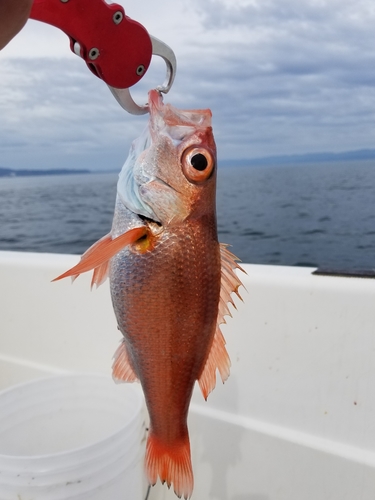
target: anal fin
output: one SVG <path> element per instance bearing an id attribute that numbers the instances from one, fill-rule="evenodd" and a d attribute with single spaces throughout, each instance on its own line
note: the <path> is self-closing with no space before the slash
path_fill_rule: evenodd
<path id="1" fill-rule="evenodd" d="M 231 362 L 225 346 L 225 340 L 218 324 L 210 351 L 202 373 L 198 381 L 203 396 L 207 401 L 207 398 L 210 393 L 215 388 L 216 382 L 216 369 L 218 369 L 223 383 L 229 378 Z"/>
<path id="2" fill-rule="evenodd" d="M 125 343 L 122 341 L 120 345 L 116 351 L 114 357 L 114 361 L 112 367 L 112 374 L 113 378 L 116 383 L 125 382 L 134 382 L 138 380 L 138 379 L 130 363 Z"/>

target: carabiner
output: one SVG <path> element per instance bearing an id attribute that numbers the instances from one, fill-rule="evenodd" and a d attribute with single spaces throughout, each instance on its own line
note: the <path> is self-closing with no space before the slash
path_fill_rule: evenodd
<path id="1" fill-rule="evenodd" d="M 152 44 L 152 54 L 162 57 L 166 64 L 166 69 L 167 71 L 165 80 L 162 85 L 156 87 L 156 90 L 163 93 L 168 93 L 173 83 L 176 74 L 177 64 L 175 55 L 171 48 L 163 42 L 155 37 L 150 36 Z M 124 89 L 119 89 L 108 85 L 110 90 L 122 108 L 134 115 L 141 115 L 146 114 L 149 110 L 148 103 L 139 106 L 133 99 L 128 88 Z"/>

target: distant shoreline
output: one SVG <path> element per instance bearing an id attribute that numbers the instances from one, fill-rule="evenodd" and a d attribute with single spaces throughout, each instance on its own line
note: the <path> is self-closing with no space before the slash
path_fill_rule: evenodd
<path id="1" fill-rule="evenodd" d="M 235 167 L 288 166 L 293 165 L 306 166 L 324 164 L 337 164 L 347 162 L 365 162 L 371 161 L 375 162 L 375 149 L 363 149 L 336 153 L 329 152 L 321 153 L 295 154 L 287 155 L 271 156 L 256 158 L 242 158 L 238 159 L 218 158 L 218 163 L 219 167 Z M 67 169 L 16 169 L 0 167 L 0 178 L 35 176 L 50 176 L 80 174 L 119 173 L 122 168 L 111 170 Z"/>
<path id="2" fill-rule="evenodd" d="M 248 158 L 238 159 L 225 159 L 219 160 L 219 164 L 224 167 L 251 166 L 273 165 L 304 164 L 334 163 L 350 161 L 362 161 L 375 160 L 375 149 L 364 149 L 337 153 L 328 152 L 322 153 L 297 154 L 287 155 L 271 156 L 247 159 Z"/>
<path id="3" fill-rule="evenodd" d="M 39 169 L 19 169 L 1 168 L 0 166 L 0 178 L 4 177 L 8 178 L 15 177 L 43 176 L 47 176 L 79 174 L 91 174 L 91 171 L 87 169 L 82 169 L 78 170 L 74 169 Z"/>

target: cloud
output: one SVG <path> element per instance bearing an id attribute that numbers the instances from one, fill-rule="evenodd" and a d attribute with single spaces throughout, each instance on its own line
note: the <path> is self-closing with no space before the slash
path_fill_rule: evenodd
<path id="1" fill-rule="evenodd" d="M 120 108 L 103 82 L 91 75 L 83 63 L 77 58 L 59 60 L 48 58 L 36 58 L 32 59 L 13 59 L 0 62 L 0 73 L 8 76 L 0 85 L 0 164 L 18 168 L 25 168 L 31 163 L 37 163 L 39 167 L 51 168 L 51 162 L 62 167 L 66 159 L 78 168 L 84 167 L 98 169 L 106 168 L 115 169 L 122 165 L 134 134 L 134 121 L 141 121 L 136 118 L 130 123 L 128 114 Z M 103 163 L 103 156 L 110 160 Z"/>
<path id="2" fill-rule="evenodd" d="M 210 91 L 211 101 L 221 102 L 216 111 L 220 124 L 230 123 L 230 138 L 225 154 L 241 154 L 245 142 L 248 146 L 248 156 L 270 154 L 327 150 L 339 151 L 348 148 L 373 147 L 373 127 L 368 125 L 374 122 L 375 49 L 373 29 L 375 13 L 372 1 L 333 1 L 286 1 L 280 2 L 268 0 L 232 3 L 227 1 L 210 0 L 195 4 L 200 15 L 206 38 L 215 42 L 216 51 L 206 51 L 203 41 L 200 57 L 203 62 L 200 74 L 210 72 L 212 85 Z"/>
<path id="3" fill-rule="evenodd" d="M 375 10 L 372 0 L 230 0 L 182 1 L 162 0 L 158 2 L 129 0 L 123 3 L 128 15 L 144 24 L 151 33 L 167 42 L 177 53 L 178 71 L 175 83 L 166 101 L 183 108 L 208 107 L 213 110 L 215 134 L 221 158 L 251 158 L 272 155 L 374 148 L 375 96 Z M 122 165 L 131 141 L 142 131 L 145 119 L 129 115 L 120 108 L 104 84 L 90 73 L 83 62 L 69 52 L 67 39 L 61 34 L 52 36 L 53 28 L 45 27 L 39 33 L 40 23 L 30 23 L 24 33 L 0 55 L 0 165 L 25 168 L 25 161 L 51 167 L 51 162 L 62 167 L 65 160 L 78 167 L 97 168 L 116 168 Z M 148 89 L 164 80 L 165 66 L 159 60 L 133 92 L 138 101 L 144 101 Z M 37 49 L 30 50 L 30 40 L 40 40 Z"/>

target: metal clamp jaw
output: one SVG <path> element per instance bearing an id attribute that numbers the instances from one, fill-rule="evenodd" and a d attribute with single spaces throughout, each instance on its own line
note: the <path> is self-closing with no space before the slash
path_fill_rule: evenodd
<path id="1" fill-rule="evenodd" d="M 167 68 L 167 75 L 164 83 L 156 89 L 162 92 L 168 92 L 173 82 L 176 70 L 176 59 L 172 50 L 165 44 L 159 40 L 150 36 L 142 25 L 126 16 L 123 7 L 117 4 L 107 4 L 105 0 L 34 0 L 31 11 L 30 18 L 50 24 L 60 29 L 67 34 L 70 39 L 70 46 L 72 51 L 84 59 L 89 69 L 106 83 L 121 106 L 131 114 L 142 114 L 147 113 L 148 109 L 147 105 L 139 106 L 134 102 L 128 89 L 138 82 L 145 74 L 150 64 L 152 55 L 159 55 L 165 60 Z"/>

